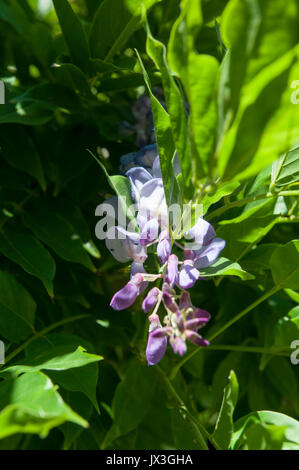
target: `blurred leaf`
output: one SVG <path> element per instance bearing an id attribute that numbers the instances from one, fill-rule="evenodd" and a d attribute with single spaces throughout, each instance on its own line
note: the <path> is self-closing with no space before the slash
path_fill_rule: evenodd
<path id="1" fill-rule="evenodd" d="M 288 288 L 292 289 L 297 290 L 299 289 L 299 240 L 294 240 L 286 244 L 279 246 L 274 252 L 270 260 L 270 265 L 272 273 L 273 278 L 275 283 L 278 288 Z"/>
<path id="2" fill-rule="evenodd" d="M 2 125 L 0 131 L 1 149 L 3 157 L 14 167 L 27 173 L 38 181 L 42 189 L 46 190 L 46 184 L 40 160 L 39 155 L 29 135 L 23 127 L 18 125 Z"/>
<path id="3" fill-rule="evenodd" d="M 103 0 L 94 16 L 90 31 L 89 40 L 92 57 L 103 59 L 109 62 L 113 57 L 126 43 L 129 38 L 141 25 L 143 21 L 144 7 L 145 11 L 160 0 L 144 0 L 142 3 L 138 0 Z"/>
<path id="4" fill-rule="evenodd" d="M 53 213 L 43 209 L 42 206 L 24 214 L 24 223 L 35 235 L 37 237 L 43 241 L 57 253 L 61 258 L 71 262 L 76 262 L 81 264 L 90 270 L 94 272 L 95 268 L 84 248 L 82 240 L 76 230 L 71 223 L 58 213 Z"/>
<path id="5" fill-rule="evenodd" d="M 0 270 L 0 334 L 9 340 L 17 342 L 25 338 L 34 332 L 34 328 L 33 325 L 35 316 L 36 304 L 31 296 L 25 288 L 15 280 L 16 279 L 12 276 Z"/>
<path id="6" fill-rule="evenodd" d="M 152 369 L 134 360 L 127 370 L 124 380 L 117 386 L 112 404 L 112 409 L 114 418 L 114 422 L 107 434 L 101 448 L 105 448 L 117 438 L 126 434 L 135 429 L 145 416 L 151 404 L 151 399 L 155 389 L 156 381 L 156 377 Z"/>
<path id="7" fill-rule="evenodd" d="M 299 306 L 292 309 L 287 315 L 279 319 L 276 324 L 274 328 L 274 343 L 277 347 L 281 347 L 290 348 L 291 343 L 297 338 L 299 338 Z"/>
<path id="8" fill-rule="evenodd" d="M 20 265 L 28 273 L 40 279 L 43 283 L 50 296 L 53 296 L 53 281 L 55 274 L 55 262 L 50 254 L 39 241 L 29 234 L 17 232 L 6 228 L 4 233 L 0 233 L 0 252 L 2 253 L 8 258 Z"/>
<path id="9" fill-rule="evenodd" d="M 87 39 L 82 25 L 78 17 L 75 13 L 67 0 L 52 0 L 58 17 L 63 34 L 73 62 L 84 70 L 88 70 L 89 49 Z"/>
<path id="10" fill-rule="evenodd" d="M 238 389 L 239 387 L 236 375 L 235 375 L 234 371 L 231 371 L 229 377 L 229 382 L 224 391 L 223 399 L 220 411 L 218 417 L 214 432 L 213 433 L 213 437 L 219 446 L 220 444 L 221 449 L 229 449 L 231 440 L 233 433 L 233 414 L 238 398 Z"/>

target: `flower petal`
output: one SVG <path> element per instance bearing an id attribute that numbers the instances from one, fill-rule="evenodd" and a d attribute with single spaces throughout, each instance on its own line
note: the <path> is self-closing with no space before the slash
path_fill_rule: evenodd
<path id="1" fill-rule="evenodd" d="M 201 218 L 199 218 L 195 225 L 184 234 L 185 238 L 188 240 L 194 240 L 191 242 L 192 250 L 200 249 L 204 246 L 208 245 L 214 238 L 216 234 L 214 228 L 208 222 Z"/>
<path id="2" fill-rule="evenodd" d="M 157 239 L 158 235 L 159 227 L 158 221 L 155 219 L 151 219 L 145 223 L 141 232 L 140 237 L 140 243 L 142 246 L 146 246 L 148 244 Z"/>
<path id="3" fill-rule="evenodd" d="M 156 305 L 160 291 L 156 286 L 149 291 L 142 304 L 142 308 L 145 313 L 147 313 Z"/>
<path id="4" fill-rule="evenodd" d="M 127 308 L 131 306 L 135 301 L 139 293 L 139 289 L 137 285 L 130 281 L 122 288 L 122 289 L 115 293 L 110 303 L 110 306 L 115 310 L 122 310 Z"/>
<path id="5" fill-rule="evenodd" d="M 140 193 L 142 188 L 145 183 L 152 179 L 151 175 L 148 171 L 141 167 L 134 167 L 136 168 L 132 168 L 126 172 L 126 175 L 129 179 L 131 184 L 132 190 L 132 197 L 134 201 L 138 203 L 140 197 Z"/>
<path id="6" fill-rule="evenodd" d="M 178 280 L 178 258 L 175 254 L 171 254 L 168 259 L 165 277 L 165 281 L 171 286 L 169 287 L 174 287 L 175 284 Z"/>
<path id="7" fill-rule="evenodd" d="M 198 270 L 195 268 L 192 260 L 187 260 L 182 263 L 182 266 L 179 275 L 179 281 L 178 283 L 181 288 L 186 289 L 191 288 L 196 282 L 199 278 L 200 274 Z"/>
<path id="8" fill-rule="evenodd" d="M 220 238 L 216 238 L 206 247 L 204 247 L 200 250 L 196 252 L 196 257 L 194 261 L 194 265 L 199 269 L 202 268 L 207 267 L 214 263 L 225 246 L 225 240 L 224 240 Z"/>

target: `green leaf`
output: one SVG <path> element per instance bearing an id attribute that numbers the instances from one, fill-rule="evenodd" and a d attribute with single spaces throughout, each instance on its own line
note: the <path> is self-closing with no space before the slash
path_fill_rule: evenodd
<path id="1" fill-rule="evenodd" d="M 288 449 L 292 449 L 295 444 L 298 450 L 299 447 L 299 422 L 288 416 L 280 413 L 269 411 L 258 411 L 249 414 L 239 419 L 234 425 L 234 432 L 231 447 L 234 450 L 238 449 L 245 444 L 244 434 L 252 426 L 257 423 L 261 424 L 277 426 L 285 428 L 285 436 L 282 448 L 286 450 Z"/>
<path id="2" fill-rule="evenodd" d="M 134 360 L 131 363 L 126 373 L 124 380 L 117 386 L 112 404 L 112 408 L 114 419 L 113 424 L 106 436 L 101 448 L 106 448 L 109 444 L 119 437 L 124 435 L 137 428 L 138 424 L 143 420 L 151 404 L 151 400 L 156 386 L 156 375 L 152 369 Z"/>
<path id="3" fill-rule="evenodd" d="M 294 240 L 284 245 L 279 246 L 274 252 L 270 260 L 270 266 L 275 284 L 278 288 L 287 288 L 295 290 L 299 290 L 299 240 Z"/>
<path id="4" fill-rule="evenodd" d="M 239 385 L 234 371 L 231 371 L 229 377 L 229 382 L 226 386 L 224 390 L 223 400 L 216 424 L 215 429 L 213 433 L 213 437 L 219 446 L 223 449 L 229 449 L 233 433 L 233 413 L 237 402 Z"/>
<path id="5" fill-rule="evenodd" d="M 25 125 L 42 125 L 46 123 L 51 120 L 53 116 L 52 111 L 44 108 L 38 104 L 30 102 L 22 104 L 17 102 L 16 104 L 12 104 L 8 103 L 0 107 L 0 123 L 17 123 Z"/>
<path id="6" fill-rule="evenodd" d="M 99 7 L 94 16 L 90 31 L 89 40 L 92 57 L 103 59 L 107 61 L 111 60 L 116 53 L 124 46 L 131 35 L 141 26 L 144 19 L 144 12 L 160 0 L 145 0 L 141 2 L 138 0 L 104 0 Z"/>
<path id="7" fill-rule="evenodd" d="M 217 123 L 217 112 L 216 99 L 218 68 L 218 62 L 216 58 L 205 54 L 197 54 L 195 50 L 198 34 L 202 26 L 202 15 L 200 2 L 196 0 L 186 0 L 181 3 L 181 14 L 173 26 L 170 37 L 168 47 L 168 61 L 171 69 L 175 74 L 181 78 L 188 100 L 190 108 L 190 113 L 189 122 L 193 145 L 192 149 L 194 154 L 196 176 L 193 177 L 193 181 L 207 173 L 212 164 L 212 159 L 214 152 Z"/>
<path id="8" fill-rule="evenodd" d="M 17 232 L 7 228 L 4 233 L 0 233 L 0 251 L 5 256 L 21 266 L 28 273 L 40 279 L 43 283 L 50 296 L 53 296 L 53 281 L 56 269 L 55 262 L 51 255 L 39 241 L 31 235 L 29 234 Z"/>
<path id="9" fill-rule="evenodd" d="M 24 223 L 35 235 L 55 251 L 61 258 L 71 262 L 76 262 L 81 264 L 91 271 L 95 271 L 95 268 L 84 248 L 83 243 L 79 235 L 71 223 L 58 213 L 52 213 L 40 207 L 25 213 L 24 216 Z"/>
<path id="10" fill-rule="evenodd" d="M 289 94 L 289 88 L 296 66 L 293 67 L 296 55 L 295 48 L 260 72 L 258 76 L 247 85 L 243 93 L 244 98 L 240 105 L 238 113 L 233 125 L 224 138 L 219 155 L 219 173 L 226 179 L 237 178 L 239 181 L 255 174 L 290 148 L 295 142 L 298 137 L 295 123 L 298 111 L 291 102 Z M 273 136 L 273 132 L 280 132 L 280 141 L 276 136 Z M 285 140 L 281 141 L 284 136 Z"/>
<path id="11" fill-rule="evenodd" d="M 299 147 L 292 150 L 273 163 L 272 168 L 271 186 L 276 187 L 274 186 L 281 187 L 286 186 L 296 182 L 299 180 Z"/>
<path id="12" fill-rule="evenodd" d="M 34 371 L 47 370 L 62 371 L 75 368 L 79 368 L 91 363 L 99 361 L 103 359 L 102 357 L 94 354 L 87 353 L 83 347 L 79 346 L 75 350 L 68 344 L 60 346 L 54 347 L 49 350 L 41 351 L 38 356 L 26 357 L 26 360 L 20 360 L 18 364 L 10 366 L 0 370 L 0 376 L 13 378 L 25 372 L 30 372 Z"/>
<path id="13" fill-rule="evenodd" d="M 217 231 L 217 236 L 224 239 L 226 241 L 226 245 L 223 254 L 228 257 L 237 260 L 241 258 L 247 251 L 250 244 L 253 244 L 261 240 L 271 229 L 275 224 L 277 222 L 278 216 L 271 215 L 262 217 L 256 217 L 252 216 L 248 218 L 246 213 L 244 213 L 244 220 L 237 219 L 234 224 L 234 218 L 232 221 L 228 221 L 225 225 L 220 225 Z"/>
<path id="14" fill-rule="evenodd" d="M 18 169 L 25 172 L 37 180 L 44 191 L 46 188 L 46 184 L 40 160 L 39 155 L 33 142 L 24 128 L 24 127 L 17 125 L 2 125 L 0 131 L 1 148 L 3 157 L 7 160 L 9 164 Z"/>
<path id="15" fill-rule="evenodd" d="M 84 70 L 88 70 L 89 49 L 87 40 L 84 29 L 78 17 L 75 13 L 67 0 L 53 0 L 54 5 L 65 40 L 73 62 Z"/>
<path id="16" fill-rule="evenodd" d="M 297 376 L 292 365 L 288 359 L 281 357 L 272 357 L 268 363 L 265 369 L 265 373 L 273 386 L 277 391 L 283 398 L 285 400 L 290 403 L 297 416 L 299 412 L 298 389 L 298 381 Z M 297 338 L 298 336 L 294 337 Z"/>
<path id="17" fill-rule="evenodd" d="M 216 203 L 222 199 L 222 198 L 231 194 L 240 186 L 240 183 L 236 182 L 237 181 L 233 181 L 231 182 L 227 182 L 222 184 L 214 190 L 212 190 L 205 195 L 199 202 L 203 205 L 203 215 L 205 215 L 211 205 Z"/>
<path id="18" fill-rule="evenodd" d="M 99 409 L 96 394 L 96 389 L 98 381 L 98 366 L 96 363 L 103 357 L 93 354 L 84 352 L 84 350 L 92 351 L 93 348 L 89 342 L 75 335 L 62 333 L 48 335 L 44 338 L 39 338 L 30 344 L 26 352 L 27 356 L 25 362 L 34 362 L 35 357 L 36 367 L 42 369 L 44 368 L 48 370 L 47 375 L 56 383 L 66 390 L 73 392 L 81 392 L 88 398 L 99 414 Z M 46 362 L 45 367 L 43 366 L 42 361 Z M 62 354 L 61 358 L 58 356 Z"/>
<path id="19" fill-rule="evenodd" d="M 6 380 L 0 383 L 0 407 L 2 410 L 0 413 L 0 439 L 18 433 L 35 433 L 42 437 L 46 437 L 52 428 L 58 426 L 67 421 L 70 421 L 86 428 L 88 423 L 68 407 L 62 399 L 54 385 L 48 377 L 40 372 L 31 372 L 22 375 L 14 380 Z"/>
<path id="20" fill-rule="evenodd" d="M 223 257 L 221 257 L 210 266 L 200 270 L 200 275 L 203 277 L 226 276 L 237 276 L 243 280 L 247 280 L 254 279 L 253 275 L 243 270 L 239 264 L 228 259 Z"/>
<path id="21" fill-rule="evenodd" d="M 247 429 L 244 434 L 246 441 L 248 450 L 281 450 L 285 439 L 285 435 L 286 427 L 282 426 L 271 425 L 262 423 L 255 423 Z"/>
<path id="22" fill-rule="evenodd" d="M 146 46 L 147 52 L 154 62 L 157 68 L 160 70 L 167 108 L 169 113 L 173 137 L 179 160 L 182 173 L 183 186 L 184 190 L 184 198 L 193 195 L 193 188 L 190 181 L 197 176 L 192 167 L 194 162 L 191 155 L 191 142 L 189 137 L 187 115 L 184 101 L 181 93 L 172 75 L 167 62 L 166 55 L 166 49 L 163 43 L 153 38 L 148 28 Z"/>
<path id="23" fill-rule="evenodd" d="M 86 77 L 82 71 L 78 67 L 73 64 L 65 63 L 60 64 L 54 64 L 52 67 L 52 71 L 54 76 L 60 84 L 72 89 L 79 97 L 88 98 L 94 100 L 94 96 L 91 92 L 89 84 Z"/>
<path id="24" fill-rule="evenodd" d="M 0 334 L 9 340 L 17 342 L 25 338 L 34 332 L 34 328 L 33 326 L 35 315 L 36 305 L 32 297 L 24 287 L 16 281 L 14 277 L 0 270 Z"/>
<path id="25" fill-rule="evenodd" d="M 254 77 L 264 68 L 280 57 L 295 45 L 297 41 L 296 24 L 296 14 L 298 10 L 294 1 L 289 1 L 287 9 L 283 0 L 277 0 L 273 2 L 269 0 L 232 0 L 228 4 L 223 13 L 221 28 L 221 32 L 224 42 L 229 48 L 222 72 L 220 93 L 222 109 L 220 123 L 222 127 L 231 120 L 238 108 L 243 84 L 250 81 Z"/>

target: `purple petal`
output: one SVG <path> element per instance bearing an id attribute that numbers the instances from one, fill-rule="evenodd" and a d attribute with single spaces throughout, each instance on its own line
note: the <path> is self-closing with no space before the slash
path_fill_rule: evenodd
<path id="1" fill-rule="evenodd" d="M 156 286 L 149 291 L 142 304 L 142 308 L 145 313 L 147 313 L 154 307 L 157 302 L 160 291 Z"/>
<path id="2" fill-rule="evenodd" d="M 157 145 L 155 144 L 151 144 L 141 148 L 137 153 L 135 159 L 136 164 L 140 166 L 142 166 L 146 168 L 152 168 L 154 161 L 158 154 Z"/>
<path id="3" fill-rule="evenodd" d="M 174 287 L 175 284 L 178 280 L 178 257 L 173 254 L 169 256 L 166 270 L 165 281 L 171 286 L 169 287 Z"/>
<path id="4" fill-rule="evenodd" d="M 132 279 L 136 274 L 141 273 L 146 273 L 146 271 L 143 265 L 143 264 L 133 261 L 130 268 L 130 277 L 131 281 Z M 143 281 L 140 286 L 139 289 L 139 293 L 143 292 L 147 287 L 148 286 L 148 282 L 147 281 Z"/>
<path id="5" fill-rule="evenodd" d="M 187 291 L 183 292 L 180 299 L 180 303 L 179 305 L 181 310 L 184 309 L 188 308 L 193 307 L 190 296 L 189 292 L 185 292 Z"/>
<path id="6" fill-rule="evenodd" d="M 145 246 L 153 241 L 157 239 L 158 235 L 159 227 L 158 221 L 155 219 L 151 219 L 145 223 L 141 232 L 140 237 L 140 244 L 144 246 Z"/>
<path id="7" fill-rule="evenodd" d="M 204 318 L 193 318 L 193 319 L 185 321 L 185 323 L 184 325 L 186 330 L 196 330 L 202 327 L 206 324 L 208 320 Z"/>
<path id="8" fill-rule="evenodd" d="M 154 161 L 152 169 L 152 174 L 154 178 L 162 178 L 160 164 L 159 156 L 157 156 Z"/>
<path id="9" fill-rule="evenodd" d="M 129 179 L 131 184 L 132 190 L 132 197 L 134 201 L 138 203 L 143 185 L 147 182 L 152 179 L 151 175 L 148 171 L 141 167 L 134 167 L 136 168 L 132 168 L 126 172 L 126 175 Z"/>
<path id="10" fill-rule="evenodd" d="M 168 231 L 164 230 L 165 231 L 162 231 L 160 235 L 159 240 L 157 247 L 157 255 L 161 264 L 164 265 L 167 261 L 171 253 L 171 242 Z"/>
<path id="11" fill-rule="evenodd" d="M 141 190 L 139 203 L 138 206 L 138 212 L 137 221 L 140 228 L 142 229 L 144 225 L 148 220 L 152 219 L 156 219 L 162 228 L 168 227 L 168 212 L 162 180 L 158 178 L 153 178 L 153 179 L 144 184 Z"/>
<path id="12" fill-rule="evenodd" d="M 181 356 L 186 352 L 187 348 L 185 341 L 180 337 L 179 336 L 174 338 L 173 337 L 171 338 L 170 343 L 174 353 L 177 354 L 181 355 Z"/>
<path id="13" fill-rule="evenodd" d="M 189 240 L 195 240 L 192 243 L 192 249 L 199 249 L 203 246 L 207 245 L 213 240 L 216 235 L 214 228 L 208 222 L 201 218 L 199 218 L 195 225 L 184 234 L 185 238 Z"/>
<path id="14" fill-rule="evenodd" d="M 184 260 L 194 260 L 196 256 L 196 253 L 192 250 L 184 250 L 183 255 Z"/>
<path id="15" fill-rule="evenodd" d="M 135 301 L 139 293 L 139 289 L 137 285 L 130 281 L 122 288 L 122 289 L 115 293 L 110 303 L 110 305 L 114 310 L 118 310 L 119 311 L 127 308 L 131 306 Z"/>
<path id="16" fill-rule="evenodd" d="M 161 360 L 164 355 L 166 351 L 167 345 L 167 336 L 157 337 L 153 336 L 153 332 L 158 329 L 158 331 L 162 329 L 160 321 L 158 315 L 154 314 L 149 317 L 150 322 L 149 333 L 146 351 L 146 355 L 147 361 L 150 366 L 157 364 Z"/>
<path id="17" fill-rule="evenodd" d="M 186 330 L 185 333 L 187 339 L 194 344 L 200 346 L 209 346 L 210 343 L 195 332 L 191 330 Z"/>
<path id="18" fill-rule="evenodd" d="M 213 264 L 218 257 L 220 253 L 225 246 L 225 240 L 224 240 L 220 238 L 216 238 L 206 247 L 204 247 L 200 250 L 196 252 L 196 257 L 194 263 L 195 265 L 198 269 L 210 266 L 212 264 Z"/>
<path id="19" fill-rule="evenodd" d="M 184 289 L 187 289 L 192 287 L 198 279 L 200 275 L 199 271 L 195 268 L 192 260 L 187 260 L 183 262 L 179 275 L 179 286 Z"/>

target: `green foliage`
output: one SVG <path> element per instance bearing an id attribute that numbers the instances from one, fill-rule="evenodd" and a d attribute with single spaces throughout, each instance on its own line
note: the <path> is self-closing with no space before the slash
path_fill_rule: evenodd
<path id="1" fill-rule="evenodd" d="M 299 104 L 294 103 L 294 82 L 298 80 L 299 8 L 298 0 L 101 0 L 54 0 L 47 10 L 36 0 L 4 0 L 0 1 L 1 79 L 5 84 L 5 105 L 0 105 L 0 340 L 5 344 L 5 364 L 0 365 L 0 449 L 189 449 L 210 448 L 238 450 L 299 449 L 298 357 L 299 331 L 299 246 L 298 235 L 299 213 Z M 151 142 L 154 127 L 167 203 L 187 204 L 193 217 L 195 204 L 201 204 L 203 217 L 213 224 L 217 235 L 227 242 L 220 258 L 209 267 L 201 269 L 199 282 L 190 291 L 193 304 L 211 312 L 211 321 L 202 334 L 212 342 L 209 348 L 190 346 L 182 358 L 167 353 L 159 367 L 147 367 L 144 354 L 148 327 L 139 302 L 124 312 L 113 312 L 109 305 L 112 295 L 126 283 L 130 266 L 117 264 L 94 231 L 98 218 L 97 205 L 112 195 L 122 196 L 122 208 L 128 219 L 137 224 L 129 207 L 132 202 L 130 185 L 120 168 L 120 158 Z M 153 121 L 146 110 L 145 94 L 150 98 Z M 175 164 L 177 154 L 181 169 L 179 176 Z"/>

